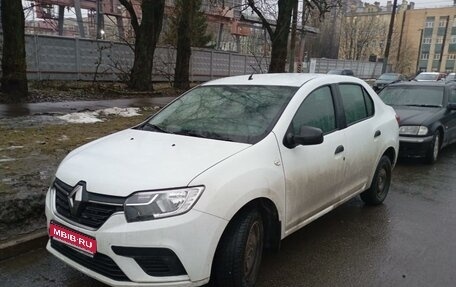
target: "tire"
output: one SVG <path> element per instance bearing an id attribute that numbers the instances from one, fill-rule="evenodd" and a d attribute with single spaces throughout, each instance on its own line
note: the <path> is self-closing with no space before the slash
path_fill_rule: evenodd
<path id="1" fill-rule="evenodd" d="M 258 210 L 254 209 L 240 214 L 230 224 L 222 237 L 215 256 L 210 286 L 225 287 L 251 287 L 255 285 L 259 271 L 263 251 L 264 237 L 264 229 L 262 217 Z"/>
<path id="2" fill-rule="evenodd" d="M 368 205 L 377 205 L 382 204 L 386 197 L 388 193 L 391 182 L 391 174 L 392 168 L 390 158 L 384 155 L 383 155 L 380 160 L 377 166 L 370 188 L 360 194 L 361 199 Z"/>
<path id="3" fill-rule="evenodd" d="M 434 136 L 431 144 L 426 154 L 425 161 L 426 163 L 431 164 L 435 163 L 437 160 L 439 155 L 441 143 L 441 135 L 439 130 L 437 130 L 434 134 Z"/>

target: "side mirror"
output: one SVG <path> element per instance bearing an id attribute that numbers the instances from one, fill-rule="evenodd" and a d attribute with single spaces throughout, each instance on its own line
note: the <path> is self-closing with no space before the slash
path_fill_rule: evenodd
<path id="1" fill-rule="evenodd" d="M 451 111 L 456 110 L 456 103 L 450 103 L 447 105 L 447 109 Z"/>
<path id="2" fill-rule="evenodd" d="M 318 128 L 307 126 L 301 126 L 299 135 L 296 135 L 291 132 L 287 133 L 284 139 L 284 145 L 289 148 L 293 148 L 299 145 L 315 145 L 323 143 L 323 131 Z"/>

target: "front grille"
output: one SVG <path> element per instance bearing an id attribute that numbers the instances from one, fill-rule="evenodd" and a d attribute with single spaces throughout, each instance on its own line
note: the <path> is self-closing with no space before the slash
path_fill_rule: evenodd
<path id="1" fill-rule="evenodd" d="M 51 239 L 51 246 L 57 251 L 68 258 L 85 267 L 91 270 L 104 276 L 112 279 L 118 281 L 131 281 L 123 272 L 115 262 L 109 257 L 101 253 L 97 253 L 92 257 L 87 256 L 76 250 L 58 241 Z"/>
<path id="2" fill-rule="evenodd" d="M 84 186 L 85 197 L 83 195 L 83 200 L 79 205 L 77 212 L 71 212 L 68 196 L 72 191 L 74 187 L 66 184 L 60 180 L 56 179 L 54 185 L 56 191 L 55 204 L 56 210 L 59 215 L 72 221 L 93 228 L 98 228 L 115 212 L 123 211 L 123 203 L 126 198 L 110 196 L 92 193 L 85 191 L 85 184 L 78 183 Z"/>
<path id="3" fill-rule="evenodd" d="M 187 274 L 181 262 L 177 256 L 172 250 L 165 248 L 153 248 L 131 247 L 112 246 L 112 249 L 117 255 L 129 257 L 133 258 L 146 274 L 157 277 L 186 275 Z"/>

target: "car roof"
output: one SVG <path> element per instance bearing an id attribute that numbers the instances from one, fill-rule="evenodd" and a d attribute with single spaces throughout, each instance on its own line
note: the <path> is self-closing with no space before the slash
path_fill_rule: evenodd
<path id="1" fill-rule="evenodd" d="M 441 74 L 443 73 L 435 72 L 423 72 L 418 75 L 424 74 L 437 75 Z"/>
<path id="2" fill-rule="evenodd" d="M 230 77 L 213 80 L 202 84 L 202 86 L 215 85 L 249 85 L 272 86 L 282 86 L 299 87 L 311 80 L 319 78 L 328 77 L 334 78 L 335 77 L 340 77 L 340 79 L 347 81 L 347 79 L 350 79 L 354 77 L 335 75 L 320 74 L 304 73 L 274 73 L 269 74 L 257 74 L 237 76 Z"/>
<path id="3" fill-rule="evenodd" d="M 412 81 L 408 82 L 400 82 L 388 85 L 388 87 L 399 86 L 426 86 L 443 87 L 452 85 L 456 85 L 456 82 L 452 82 L 436 81 Z"/>

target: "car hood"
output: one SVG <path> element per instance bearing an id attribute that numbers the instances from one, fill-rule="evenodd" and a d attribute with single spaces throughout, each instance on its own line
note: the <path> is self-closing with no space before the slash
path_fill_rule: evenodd
<path id="1" fill-rule="evenodd" d="M 144 190 L 152 190 L 187 186 L 192 179 L 209 168 L 252 145 L 247 144 L 154 132 L 129 129 L 106 137 L 81 147 L 69 154 L 62 162 L 57 171 L 56 177 L 73 187 L 80 181 L 86 181 L 87 190 L 91 192 L 116 196 L 127 196 L 135 191 Z"/>
<path id="2" fill-rule="evenodd" d="M 441 108 L 423 107 L 411 107 L 395 106 L 394 108 L 396 112 L 400 118 L 400 125 L 419 125 L 423 124 L 441 110 Z"/>

